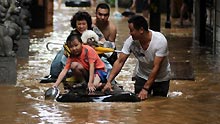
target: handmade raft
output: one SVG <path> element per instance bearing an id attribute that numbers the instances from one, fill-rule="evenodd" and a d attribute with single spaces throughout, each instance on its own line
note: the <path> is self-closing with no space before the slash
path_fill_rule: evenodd
<path id="1" fill-rule="evenodd" d="M 96 89 L 96 91 L 91 93 L 86 90 L 87 86 L 87 84 L 85 83 L 79 83 L 71 87 L 64 82 L 64 88 L 65 86 L 68 90 L 68 91 L 64 93 L 60 93 L 58 88 L 54 88 L 52 87 L 48 89 L 45 93 L 45 100 L 54 100 L 58 102 L 140 102 L 140 100 L 137 96 L 137 95 L 129 91 L 125 91 L 122 87 L 117 85 L 117 83 L 112 85 L 114 86 L 112 87 L 113 91 L 110 91 L 102 92 L 101 89 Z M 40 83 L 47 83 L 56 81 L 56 79 L 47 78 L 49 79 L 47 81 L 45 77 Z"/>

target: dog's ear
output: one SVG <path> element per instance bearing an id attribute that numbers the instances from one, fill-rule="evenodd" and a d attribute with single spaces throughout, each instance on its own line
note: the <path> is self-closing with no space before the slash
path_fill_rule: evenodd
<path id="1" fill-rule="evenodd" d="M 96 41 L 94 37 L 89 38 L 87 39 L 87 43 L 88 45 L 97 47 L 98 46 L 98 42 Z"/>

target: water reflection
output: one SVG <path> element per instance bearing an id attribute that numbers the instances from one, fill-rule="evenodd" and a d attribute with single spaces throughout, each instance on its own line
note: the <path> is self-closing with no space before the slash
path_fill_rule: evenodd
<path id="1" fill-rule="evenodd" d="M 56 105 L 56 103 L 45 104 L 44 102 L 43 104 L 37 103 L 39 104 L 34 104 L 33 107 L 34 108 L 37 110 L 38 114 L 31 116 L 34 117 L 39 118 L 42 124 L 43 123 L 52 123 L 59 124 L 63 123 L 74 122 L 74 118 L 70 118 L 69 115 L 70 114 L 66 112 L 61 109 L 60 108 L 60 107 Z"/>
<path id="2" fill-rule="evenodd" d="M 60 48 L 60 46 L 50 46 L 54 49 L 50 51 L 47 50 L 46 45 L 48 42 L 63 43 L 65 40 L 71 29 L 69 23 L 69 21 L 73 13 L 81 9 L 90 11 L 95 8 L 70 8 L 62 7 L 60 11 L 55 10 L 54 17 L 54 26 L 41 30 L 36 30 L 32 31 L 32 34 L 29 59 L 19 59 L 17 73 L 18 74 L 16 86 L 0 86 L 0 92 L 1 94 L 0 99 L 0 123 L 14 123 L 18 124 L 29 123 L 37 123 L 41 124 L 48 123 L 61 123 L 98 124 L 144 124 L 148 123 L 157 124 L 163 123 L 174 124 L 180 123 L 195 124 L 207 123 L 212 124 L 220 123 L 220 104 L 220 85 L 219 80 L 220 69 L 219 56 L 215 56 L 198 47 L 195 47 L 191 40 L 192 32 L 191 28 L 182 29 L 174 28 L 168 30 L 162 27 L 162 32 L 165 33 L 168 39 L 170 47 L 170 60 L 186 60 L 192 62 L 196 79 L 195 81 L 179 80 L 172 80 L 170 87 L 170 97 L 166 98 L 155 97 L 143 102 L 135 103 L 58 103 L 54 101 L 45 101 L 43 96 L 46 89 L 52 86 L 52 84 L 39 84 L 39 79 L 49 74 L 50 64 L 56 53 Z M 133 91 L 133 81 L 131 81 L 131 77 L 136 60 L 131 57 L 126 63 L 122 71 L 117 78 L 119 83 L 123 85 L 126 90 Z M 117 43 L 118 49 L 121 49 L 124 39 L 128 36 L 128 32 L 126 19 L 115 19 L 111 16 L 112 21 L 114 21 L 118 28 Z M 111 11 L 115 11 L 113 7 Z M 123 11 L 123 9 L 119 9 L 119 11 Z"/>

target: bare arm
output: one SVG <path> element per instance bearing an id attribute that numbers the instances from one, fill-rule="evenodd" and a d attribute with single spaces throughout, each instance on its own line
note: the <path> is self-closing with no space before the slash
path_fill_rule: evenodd
<path id="1" fill-rule="evenodd" d="M 60 73 L 54 85 L 52 86 L 54 87 L 58 87 L 61 82 L 65 76 L 68 71 L 69 70 L 64 68 Z"/>
<path id="2" fill-rule="evenodd" d="M 113 90 L 111 88 L 111 84 L 112 80 L 116 77 L 121 70 L 125 62 L 129 56 L 130 55 L 123 54 L 125 53 L 120 53 L 119 57 L 115 62 L 112 69 L 106 84 L 103 89 L 103 91 L 107 90 L 108 89 Z"/>
<path id="3" fill-rule="evenodd" d="M 154 62 L 154 66 L 151 73 L 150 74 L 148 79 L 144 86 L 144 88 L 149 89 L 153 83 L 157 75 L 160 68 L 161 64 L 164 59 L 164 57 L 155 57 Z M 142 89 L 139 94 L 138 97 L 140 97 L 142 100 L 147 98 L 148 91 L 147 91 L 144 89 Z"/>
<path id="4" fill-rule="evenodd" d="M 91 92 L 95 91 L 95 88 L 93 83 L 94 81 L 94 75 L 95 67 L 94 63 L 90 63 L 89 68 L 89 80 L 88 85 L 89 91 L 93 91 Z"/>

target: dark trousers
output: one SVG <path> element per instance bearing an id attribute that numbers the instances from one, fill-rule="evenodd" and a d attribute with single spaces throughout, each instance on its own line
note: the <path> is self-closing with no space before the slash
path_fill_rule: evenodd
<path id="1" fill-rule="evenodd" d="M 154 82 L 150 88 L 149 89 L 148 95 L 149 94 L 155 96 L 160 96 L 167 97 L 168 92 L 169 90 L 169 86 L 170 80 L 166 81 L 158 82 Z M 135 85 L 134 83 L 135 87 L 135 94 L 139 94 L 147 80 L 144 79 L 137 76 L 135 78 Z"/>

